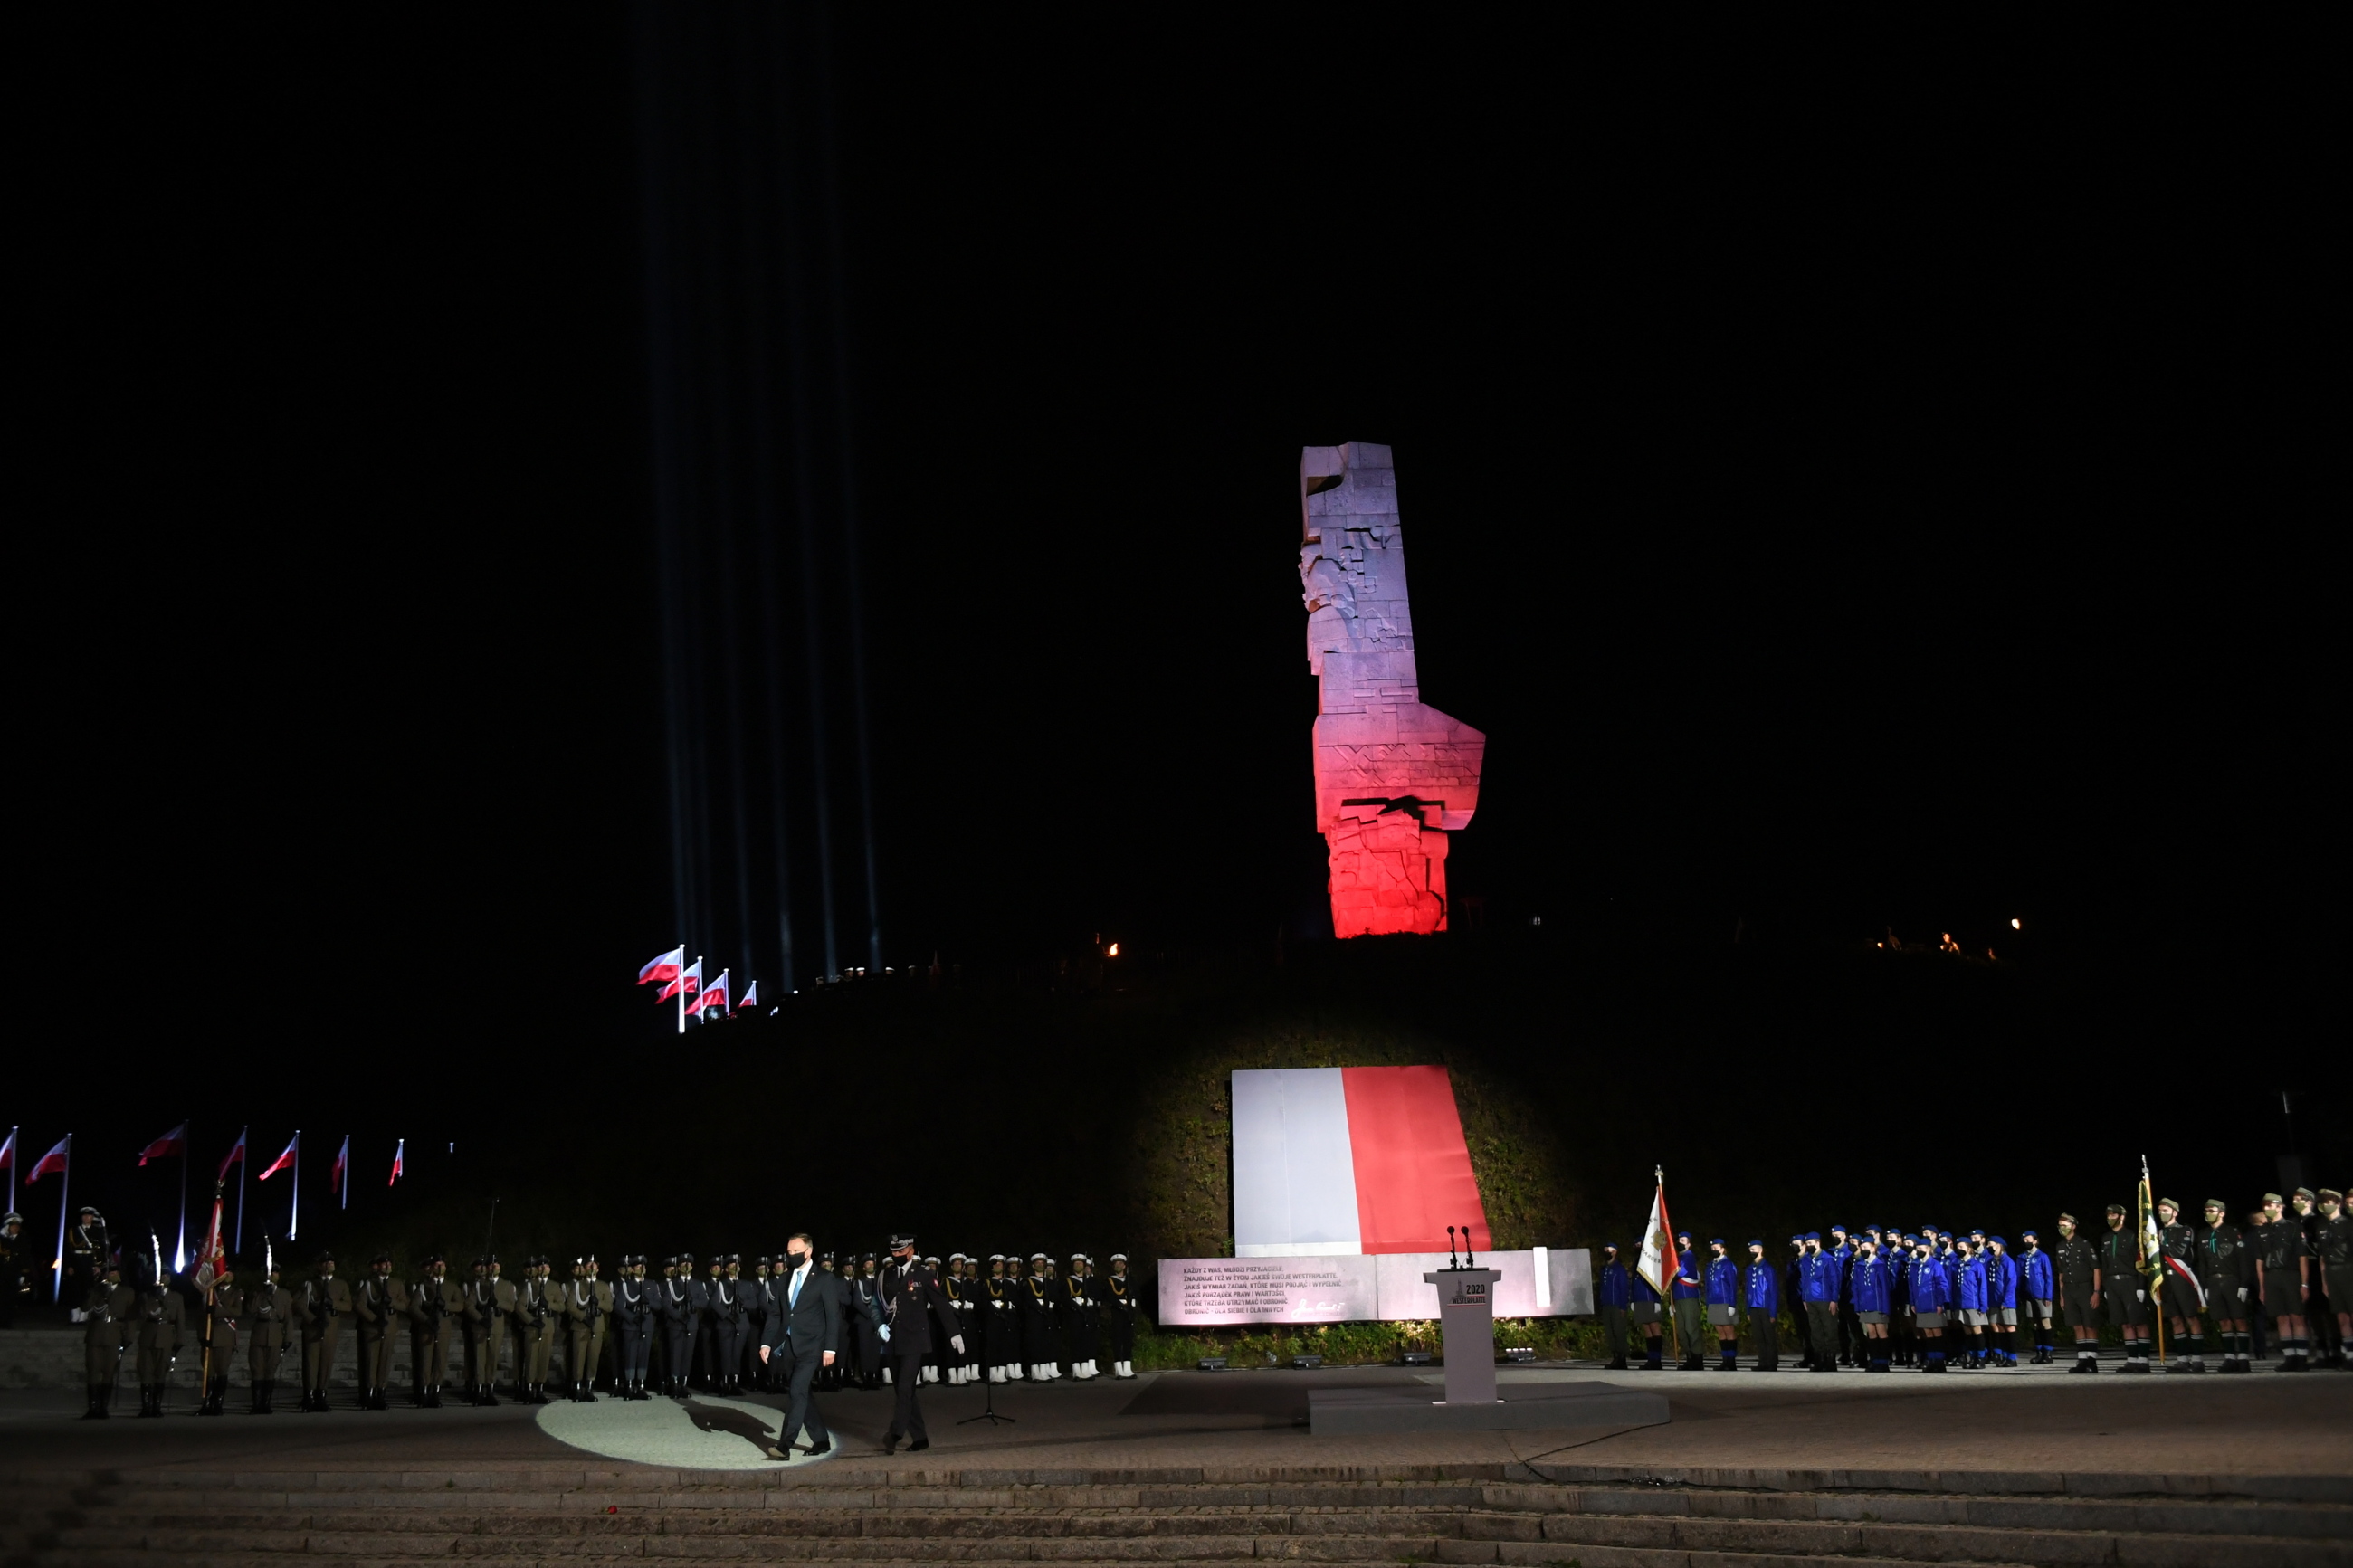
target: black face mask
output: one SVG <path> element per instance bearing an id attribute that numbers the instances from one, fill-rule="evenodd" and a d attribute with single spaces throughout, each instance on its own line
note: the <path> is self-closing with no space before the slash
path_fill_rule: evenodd
<path id="1" fill-rule="evenodd" d="M 804 1253 L 788 1253 L 786 1258 L 787 1272 L 796 1271 L 808 1262 L 807 1255 Z"/>

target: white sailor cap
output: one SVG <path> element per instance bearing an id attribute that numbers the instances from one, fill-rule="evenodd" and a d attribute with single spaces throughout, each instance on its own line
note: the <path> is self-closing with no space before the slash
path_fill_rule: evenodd
<path id="1" fill-rule="evenodd" d="M 1039 1261 L 1050 1261 L 1048 1255 L 1041 1251 L 1031 1254 L 1029 1259 L 1032 1263 Z"/>
<path id="2" fill-rule="evenodd" d="M 1108 1260 L 1115 1262 L 1129 1260 L 1128 1256 L 1123 1252 L 1114 1252 Z"/>
<path id="3" fill-rule="evenodd" d="M 993 1263 L 1006 1261 L 1006 1255 L 999 1253 L 991 1253 L 987 1260 Z"/>
<path id="4" fill-rule="evenodd" d="M 950 1262 L 960 1262 L 965 1259 L 967 1255 L 960 1251 L 952 1253 L 949 1258 Z"/>

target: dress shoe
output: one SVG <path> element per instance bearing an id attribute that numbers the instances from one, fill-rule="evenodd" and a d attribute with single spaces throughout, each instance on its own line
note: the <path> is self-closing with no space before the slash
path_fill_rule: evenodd
<path id="1" fill-rule="evenodd" d="M 909 1452 L 918 1452 L 927 1450 L 931 1446 L 927 1438 L 914 1440 L 909 1446 Z"/>
<path id="2" fill-rule="evenodd" d="M 901 1438 L 896 1433 L 886 1433 L 883 1441 L 882 1451 L 887 1456 L 894 1454 Z"/>
<path id="3" fill-rule="evenodd" d="M 821 1456 L 831 1451 L 832 1446 L 829 1439 L 809 1447 L 806 1451 L 807 1455 L 811 1458 Z"/>

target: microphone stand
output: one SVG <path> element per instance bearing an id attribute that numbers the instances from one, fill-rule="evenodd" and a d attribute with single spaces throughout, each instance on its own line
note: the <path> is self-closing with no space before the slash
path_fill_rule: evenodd
<path id="1" fill-rule="evenodd" d="M 1002 1424 L 1018 1424 L 1017 1418 L 1001 1415 L 994 1411 L 993 1401 L 993 1391 L 996 1384 L 984 1377 L 985 1401 L 984 1411 L 976 1416 L 960 1419 L 956 1425 L 965 1425 L 986 1420 L 993 1426 Z"/>

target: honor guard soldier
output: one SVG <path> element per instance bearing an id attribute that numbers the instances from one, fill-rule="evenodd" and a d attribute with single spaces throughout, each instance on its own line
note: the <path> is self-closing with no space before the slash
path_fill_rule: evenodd
<path id="1" fill-rule="evenodd" d="M 409 1287 L 409 1298 L 412 1383 L 417 1408 L 440 1409 L 448 1367 L 450 1343 L 466 1311 L 465 1289 L 448 1276 L 447 1259 L 437 1253 L 427 1257 L 425 1275 Z"/>
<path id="2" fill-rule="evenodd" d="M 1742 1268 L 1741 1300 L 1757 1342 L 1757 1360 L 1753 1371 L 1778 1372 L 1778 1319 L 1780 1309 L 1780 1269 L 1765 1258 L 1765 1245 L 1760 1238 L 1749 1242 L 1750 1262 Z M 1623 1326 L 1612 1337 L 1613 1349 L 1619 1353 L 1612 1365 L 1623 1367 Z"/>
<path id="3" fill-rule="evenodd" d="M 1137 1316 L 1135 1290 L 1126 1273 L 1129 1259 L 1124 1252 L 1113 1254 L 1103 1289 L 1103 1307 L 1105 1316 L 1106 1342 L 1113 1359 L 1115 1378 L 1133 1380 L 1135 1376 L 1133 1361 Z"/>
<path id="4" fill-rule="evenodd" d="M 765 1342 L 765 1326 L 772 1309 L 772 1259 L 765 1255 L 756 1258 L 746 1298 L 747 1320 L 742 1363 L 744 1379 L 754 1387 L 762 1387 L 767 1382 L 758 1351 Z"/>
<path id="5" fill-rule="evenodd" d="M 612 1285 L 601 1278 L 601 1262 L 593 1251 L 586 1255 L 586 1265 L 590 1289 L 596 1300 L 596 1314 L 593 1321 L 586 1372 L 591 1391 L 604 1363 L 603 1358 L 612 1320 L 614 1296 Z"/>
<path id="6" fill-rule="evenodd" d="M 1677 1335 L 1683 1354 L 1679 1370 L 1691 1371 L 1704 1370 L 1703 1322 L 1704 1318 L 1704 1289 L 1690 1233 L 1677 1234 L 1671 1292 Z"/>
<path id="7" fill-rule="evenodd" d="M 1018 1324 L 1013 1293 L 1014 1283 L 1006 1278 L 1006 1258 L 1002 1253 L 990 1255 L 987 1278 L 982 1281 L 979 1303 L 983 1315 L 983 1356 L 988 1382 L 1000 1384 L 1008 1381 L 1008 1364 L 1018 1371 L 1019 1358 Z"/>
<path id="8" fill-rule="evenodd" d="M 1050 1292 L 1049 1260 L 1043 1253 L 1032 1253 L 1029 1276 L 1016 1300 L 1021 1316 L 1023 1360 L 1030 1380 L 1040 1384 L 1060 1374 L 1053 1365 L 1052 1317 L 1055 1303 Z"/>
<path id="9" fill-rule="evenodd" d="M 2089 1239 L 2078 1235 L 2074 1215 L 2062 1213 L 2057 1221 L 2061 1240 L 2052 1262 L 2060 1317 L 2072 1332 L 2075 1360 L 2071 1373 L 2096 1373 L 2099 1369 L 2099 1318 L 2100 1256 Z"/>
<path id="10" fill-rule="evenodd" d="M 1718 1339 L 1719 1370 L 1737 1370 L 1737 1314 L 1741 1284 L 1739 1266 L 1730 1258 L 1723 1238 L 1711 1238 L 1711 1257 L 1704 1274 L 1704 1303 L 1708 1321 Z"/>
<path id="11" fill-rule="evenodd" d="M 298 1321 L 296 1298 L 280 1284 L 280 1272 L 272 1258 L 267 1265 L 263 1280 L 249 1294 L 247 1326 L 248 1373 L 251 1387 L 251 1415 L 274 1415 L 274 1392 L 283 1358 Z"/>
<path id="12" fill-rule="evenodd" d="M 681 1278 L 677 1254 L 666 1259 L 664 1279 L 656 1289 L 653 1299 L 656 1326 L 660 1338 L 663 1369 L 660 1386 L 665 1394 L 681 1398 L 687 1392 L 687 1380 L 691 1365 L 690 1321 L 692 1306 L 688 1282 Z"/>
<path id="13" fill-rule="evenodd" d="M 313 1274 L 297 1292 L 297 1310 L 301 1327 L 304 1384 L 303 1411 L 324 1414 L 329 1408 L 326 1389 L 332 1374 L 343 1326 L 353 1310 L 349 1284 L 335 1277 L 332 1255 L 322 1251 L 317 1258 Z"/>
<path id="14" fill-rule="evenodd" d="M 658 1288 L 649 1283 L 646 1254 L 625 1255 L 613 1290 L 612 1314 L 617 1348 L 617 1390 L 625 1400 L 645 1400 L 650 1398 L 646 1387 L 656 1321 L 655 1294 Z"/>
<path id="15" fill-rule="evenodd" d="M 679 1372 L 681 1393 L 691 1387 L 695 1378 L 702 1373 L 702 1361 L 707 1353 L 708 1330 L 707 1320 L 711 1295 L 706 1281 L 698 1274 L 694 1257 L 690 1253 L 681 1253 L 680 1279 L 684 1282 L 688 1313 L 687 1361 Z"/>
<path id="16" fill-rule="evenodd" d="M 90 1405 L 82 1419 L 110 1419 L 109 1406 L 119 1377 L 120 1360 L 139 1308 L 138 1293 L 122 1281 L 121 1267 L 110 1258 L 103 1262 L 100 1277 L 85 1292 L 79 1310 L 85 1339 L 86 1380 Z"/>
<path id="17" fill-rule="evenodd" d="M 2040 1249 L 2038 1233 L 2031 1229 L 2021 1232 L 2021 1247 L 2017 1259 L 2021 1272 L 2021 1308 L 2032 1331 L 2034 1365 L 2052 1363 L 2052 1326 L 2056 1296 L 2055 1277 L 2051 1258 Z"/>
<path id="18" fill-rule="evenodd" d="M 952 1327 L 936 1327 L 932 1338 L 932 1349 L 925 1358 L 920 1375 L 927 1383 L 938 1383 L 950 1354 L 946 1342 L 947 1338 L 955 1331 Z M 941 1259 L 934 1255 L 920 1259 L 941 1282 L 944 1298 L 946 1291 L 945 1277 Z M 952 1322 L 953 1308 L 952 1302 L 944 1308 L 941 1316 L 943 1323 Z"/>
<path id="19" fill-rule="evenodd" d="M 84 1205 L 78 1212 L 77 1222 L 67 1233 L 61 1296 L 67 1300 L 78 1300 L 90 1293 L 101 1280 L 103 1262 L 111 1257 L 112 1248 L 106 1223 L 96 1208 Z"/>
<path id="20" fill-rule="evenodd" d="M 1070 1270 L 1065 1279 L 1061 1304 L 1068 1328 L 1072 1378 L 1087 1382 L 1098 1375 L 1094 1363 L 1098 1352 L 1099 1317 L 1090 1289 L 1087 1276 L 1089 1261 L 1082 1253 L 1071 1255 Z"/>
<path id="21" fill-rule="evenodd" d="M 2306 1329 L 2303 1310 L 2310 1263 L 2309 1250 L 2298 1221 L 2282 1214 L 2280 1195 L 2267 1193 L 2264 1199 L 2267 1223 L 2257 1228 L 2249 1239 L 2254 1252 L 2261 1303 L 2282 1356 L 2279 1373 L 2307 1372 Z"/>
<path id="22" fill-rule="evenodd" d="M 569 1384 L 569 1398 L 575 1403 L 596 1402 L 592 1384 L 596 1370 L 594 1352 L 602 1337 L 601 1303 L 598 1290 L 589 1276 L 587 1256 L 576 1256 L 570 1284 L 562 1288 L 559 1322 L 565 1342 L 565 1372 Z"/>
<path id="23" fill-rule="evenodd" d="M 948 1320 L 968 1345 L 976 1344 L 976 1338 L 966 1333 L 969 1305 L 965 1282 L 963 1276 L 964 1254 L 955 1252 L 948 1259 L 941 1279 L 942 1290 L 946 1302 Z M 939 1357 L 944 1369 L 945 1381 L 952 1385 L 961 1385 L 966 1379 L 965 1357 L 944 1349 Z"/>
<path id="24" fill-rule="evenodd" d="M 2158 1200 L 2160 1273 L 2155 1306 L 2162 1308 L 2180 1361 L 2174 1370 L 2193 1373 L 2205 1373 L 2202 1286 L 2198 1269 L 2200 1260 L 2195 1227 L 2179 1222 L 2180 1205 L 2169 1197 Z"/>
<path id="25" fill-rule="evenodd" d="M 545 1255 L 532 1255 L 525 1259 L 523 1279 L 518 1285 L 514 1318 L 516 1376 L 521 1402 L 538 1405 L 549 1403 L 545 1389 L 553 1347 L 561 1314 L 561 1295 L 551 1278 L 551 1265 Z"/>
<path id="26" fill-rule="evenodd" d="M 359 1358 L 358 1377 L 361 1387 L 361 1408 L 372 1410 L 386 1410 L 385 1390 L 391 1371 L 396 1325 L 406 1325 L 409 1320 L 407 1290 L 394 1276 L 390 1255 L 380 1252 L 374 1258 L 370 1273 L 363 1277 L 353 1295 Z"/>
<path id="27" fill-rule="evenodd" d="M 833 1387 L 842 1387 L 853 1377 L 860 1388 L 880 1388 L 885 1375 L 883 1342 L 880 1335 L 883 1309 L 880 1292 L 879 1259 L 871 1253 L 863 1260 L 843 1258 L 838 1276 L 846 1287 L 840 1293 L 846 1351 L 855 1350 L 854 1366 L 845 1369 L 839 1360 L 833 1368 Z"/>
<path id="28" fill-rule="evenodd" d="M 153 1283 L 141 1287 L 135 1321 L 138 1376 L 142 1391 L 141 1416 L 159 1418 L 164 1415 L 163 1404 L 168 1380 L 183 1335 L 185 1310 L 180 1296 L 163 1276 L 159 1259 L 151 1266 Z"/>
<path id="29" fill-rule="evenodd" d="M 203 1345 L 204 1389 L 198 1414 L 216 1417 L 225 1414 L 226 1394 L 244 1308 L 245 1292 L 225 1261 L 212 1284 L 205 1319 L 206 1333 Z"/>
<path id="30" fill-rule="evenodd" d="M 2254 1290 L 2251 1254 L 2238 1227 L 2227 1222 L 2227 1207 L 2220 1199 L 2209 1199 L 2203 1208 L 2206 1229 L 2199 1243 L 2198 1267 L 2222 1354 L 2221 1372 L 2228 1375 L 2251 1373 L 2249 1329 L 2250 1299 Z"/>
<path id="31" fill-rule="evenodd" d="M 740 1359 L 742 1310 L 739 1289 L 728 1277 L 726 1256 L 722 1254 L 712 1258 L 706 1286 L 704 1331 L 704 1370 L 707 1389 L 715 1394 L 732 1393 L 733 1370 Z"/>
<path id="32" fill-rule="evenodd" d="M 963 1356 L 965 1381 L 968 1383 L 981 1381 L 987 1376 L 987 1339 L 986 1298 L 979 1255 L 971 1253 L 964 1259 L 960 1325 L 966 1347 Z"/>
<path id="33" fill-rule="evenodd" d="M 494 1407 L 501 1403 L 495 1393 L 497 1372 L 508 1326 L 516 1310 L 518 1293 L 514 1285 L 501 1279 L 501 1262 L 494 1253 L 479 1260 L 474 1283 L 468 1288 L 468 1376 L 474 1385 L 474 1404 Z M 523 1381 L 519 1368 L 515 1383 L 519 1387 Z"/>
<path id="34" fill-rule="evenodd" d="M 913 1237 L 903 1233 L 892 1237 L 892 1264 L 880 1275 L 884 1321 L 880 1331 L 892 1364 L 896 1403 L 892 1422 L 884 1436 L 884 1454 L 893 1453 L 902 1437 L 908 1439 L 911 1452 L 928 1449 L 928 1436 L 917 1397 L 922 1367 L 936 1328 L 944 1325 L 947 1314 L 945 1293 L 929 1266 L 916 1257 Z"/>
<path id="35" fill-rule="evenodd" d="M 0 1216 L 0 1331 L 13 1328 L 16 1313 L 31 1305 L 33 1299 L 32 1271 L 28 1262 L 29 1252 L 24 1236 L 24 1215 L 13 1211 Z"/>
<path id="36" fill-rule="evenodd" d="M 2347 1342 L 2353 1338 L 2353 1215 L 2347 1212 L 2342 1193 L 2324 1188 L 2316 1194 L 2321 1216 L 2313 1239 L 2324 1305 L 2331 1315 L 2337 1334 L 2326 1363 L 2340 1371 L 2348 1370 Z"/>
<path id="37" fill-rule="evenodd" d="M 2139 1239 L 2127 1227 L 2128 1212 L 2122 1204 L 2111 1204 L 2105 1212 L 2110 1234 L 2101 1241 L 2100 1260 L 2101 1289 L 2110 1323 L 2124 1334 L 2126 1356 L 2124 1373 L 2147 1374 L 2150 1370 L 2148 1339 L 2150 1314 L 2146 1280 L 2140 1277 Z"/>
<path id="38" fill-rule="evenodd" d="M 1603 1248 L 1605 1259 L 1595 1283 L 1597 1308 L 1609 1353 L 1605 1370 L 1628 1370 L 1629 1311 L 1632 1301 L 1630 1274 L 1616 1243 L 1605 1243 Z"/>

